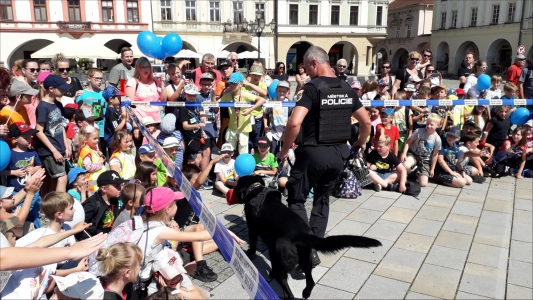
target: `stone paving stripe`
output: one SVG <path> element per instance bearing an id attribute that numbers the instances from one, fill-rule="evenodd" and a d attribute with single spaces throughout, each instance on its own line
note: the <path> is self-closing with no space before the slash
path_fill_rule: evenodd
<path id="1" fill-rule="evenodd" d="M 517 189 L 515 195 L 516 198 L 526 199 L 533 200 L 533 191 L 530 187 L 530 189 Z"/>
<path id="2" fill-rule="evenodd" d="M 445 221 L 450 211 L 450 208 L 445 208 L 441 207 L 431 206 L 426 203 L 419 211 L 417 215 L 417 218 L 421 218 L 426 219 L 437 221 Z"/>
<path id="3" fill-rule="evenodd" d="M 525 242 L 514 240 L 511 241 L 510 254 L 510 259 L 529 263 L 533 263 L 533 244 Z"/>
<path id="4" fill-rule="evenodd" d="M 475 217 L 461 215 L 453 214 L 449 214 L 449 215 L 442 228 L 442 230 L 466 234 L 470 234 L 471 235 L 475 233 L 479 218 Z"/>
<path id="5" fill-rule="evenodd" d="M 370 228 L 371 224 L 364 223 L 347 220 L 343 220 L 339 223 L 331 230 L 328 233 L 329 236 L 336 235 L 362 235 Z"/>
<path id="6" fill-rule="evenodd" d="M 408 209 L 397 207 L 391 206 L 381 217 L 381 219 L 395 222 L 408 224 L 414 217 L 417 213 L 417 211 L 415 210 Z"/>
<path id="7" fill-rule="evenodd" d="M 372 198 L 367 200 L 361 205 L 358 207 L 360 208 L 379 211 L 384 212 L 394 203 L 395 199 L 385 198 L 377 196 L 372 197 Z"/>
<path id="8" fill-rule="evenodd" d="M 415 234 L 407 232 L 404 232 L 396 242 L 394 246 L 396 248 L 417 252 L 423 253 L 427 253 L 431 247 L 435 238 L 428 236 Z"/>
<path id="9" fill-rule="evenodd" d="M 375 237 L 379 239 L 383 239 L 392 241 L 396 241 L 397 239 L 402 233 L 407 225 L 402 223 L 393 222 L 379 219 L 381 220 L 376 221 L 365 234 L 365 236 L 370 236 Z"/>
<path id="10" fill-rule="evenodd" d="M 353 293 L 357 293 L 361 287 L 372 273 L 376 266 L 376 265 L 370 263 L 343 257 L 317 282 L 330 287 Z M 370 249 L 366 250 L 370 252 Z"/>
<path id="11" fill-rule="evenodd" d="M 463 189 L 457 198 L 457 200 L 462 201 L 479 203 L 483 203 L 485 202 L 485 198 L 486 192 L 479 191 L 475 190 L 467 190 Z"/>
<path id="12" fill-rule="evenodd" d="M 437 236 L 442 226 L 443 222 L 436 221 L 424 219 L 416 217 L 415 217 L 408 226 L 405 231 L 407 232 L 425 235 L 435 237 Z"/>
<path id="13" fill-rule="evenodd" d="M 445 247 L 468 251 L 470 247 L 473 237 L 472 235 L 468 235 L 464 234 L 451 232 L 442 230 L 439 234 L 436 239 L 434 244 Z"/>
<path id="14" fill-rule="evenodd" d="M 462 201 L 457 201 L 454 205 L 453 209 L 452 209 L 451 213 L 456 214 L 471 216 L 475 217 L 479 217 L 481 213 L 483 205 L 479 203 L 468 202 Z"/>
<path id="15" fill-rule="evenodd" d="M 417 199 L 411 196 L 403 195 L 398 198 L 398 199 L 393 205 L 393 207 L 398 207 L 415 210 L 419 210 L 424 204 L 426 200 L 426 199 L 421 198 Z"/>
<path id="16" fill-rule="evenodd" d="M 373 210 L 363 209 L 359 207 L 346 217 L 347 220 L 355 221 L 359 222 L 372 224 L 376 222 L 380 217 L 383 213 L 383 212 Z"/>
<path id="17" fill-rule="evenodd" d="M 411 288 L 412 291 L 440 298 L 451 299 L 454 297 L 461 277 L 461 271 L 428 264 L 425 263 L 421 268 Z"/>
<path id="18" fill-rule="evenodd" d="M 455 299 L 460 300 L 474 300 L 481 299 L 479 300 L 488 299 L 493 299 L 491 298 L 485 297 L 468 293 L 460 291 L 458 291 L 458 292 Z"/>
<path id="19" fill-rule="evenodd" d="M 499 212 L 505 213 L 512 214 L 513 210 L 513 202 L 508 201 L 504 201 L 492 199 L 487 199 L 485 202 L 483 209 L 485 210 Z"/>
<path id="20" fill-rule="evenodd" d="M 457 198 L 456 196 L 450 196 L 434 194 L 430 196 L 426 202 L 426 205 L 434 206 L 438 207 L 447 208 L 452 208 Z"/>
<path id="21" fill-rule="evenodd" d="M 464 270 L 459 287 L 459 290 L 464 292 L 496 299 L 503 299 L 505 295 L 506 279 L 506 270 L 470 263 L 467 263 Z"/>
<path id="22" fill-rule="evenodd" d="M 507 260 L 509 256 L 508 251 L 509 253 L 509 248 L 502 248 L 483 244 L 473 243 L 471 248 L 469 254 L 467 261 L 470 263 L 493 267 L 501 269 L 507 269 Z"/>
<path id="23" fill-rule="evenodd" d="M 412 282 L 414 279 L 425 257 L 425 254 L 406 250 L 397 248 L 392 248 L 383 259 L 374 272 L 374 274 L 390 278 L 407 282 Z"/>
<path id="24" fill-rule="evenodd" d="M 513 222 L 518 223 L 533 225 L 533 212 L 529 211 L 521 210 L 517 210 L 515 209 L 514 213 L 514 217 Z"/>
<path id="25" fill-rule="evenodd" d="M 453 196 L 457 197 L 461 191 L 461 189 L 450 187 L 442 185 L 439 185 L 433 192 L 433 194 L 444 195 Z"/>
<path id="26" fill-rule="evenodd" d="M 532 226 L 526 224 L 516 223 L 516 221 L 513 225 L 512 232 L 512 239 L 531 243 L 532 241 L 533 243 L 533 230 Z"/>
<path id="27" fill-rule="evenodd" d="M 513 208 L 520 210 L 533 211 L 533 201 L 528 199 L 515 198 L 515 207 Z"/>
<path id="28" fill-rule="evenodd" d="M 490 224 L 495 225 L 507 227 L 511 227 L 512 221 L 512 216 L 513 215 L 504 213 L 488 211 L 484 210 L 481 215 L 479 222 L 480 223 Z"/>
<path id="29" fill-rule="evenodd" d="M 505 227 L 489 224 L 480 223 L 478 227 L 474 237 L 474 242 L 477 243 L 495 246 L 505 248 L 509 248 L 510 245 L 511 229 L 510 227 Z"/>
<path id="30" fill-rule="evenodd" d="M 334 211 L 344 213 L 350 213 L 354 210 L 359 206 L 360 206 L 363 201 L 356 201 L 359 199 L 353 199 L 353 201 L 340 199 L 331 204 L 330 205 L 330 211 Z"/>
<path id="31" fill-rule="evenodd" d="M 344 256 L 344 255 L 348 250 L 349 249 L 344 249 L 334 254 L 330 254 L 328 255 L 321 253 L 319 255 L 321 261 L 320 266 L 328 268 L 331 268 L 340 258 Z"/>
<path id="32" fill-rule="evenodd" d="M 441 298 L 436 298 L 431 296 L 418 293 L 410 291 L 407 295 L 405 299 L 406 300 L 428 300 L 439 299 Z"/>
<path id="33" fill-rule="evenodd" d="M 466 260 L 468 255 L 468 251 L 461 250 L 435 245 L 433 245 L 424 263 L 448 268 L 457 270 L 462 271 L 465 265 Z"/>
<path id="34" fill-rule="evenodd" d="M 511 260 L 509 261 L 508 278 L 507 283 L 529 288 L 533 288 L 533 264 L 519 261 Z"/>
<path id="35" fill-rule="evenodd" d="M 376 247 L 367 249 L 363 248 L 349 248 L 344 256 L 358 260 L 364 261 L 376 264 L 379 264 L 380 262 L 395 242 L 381 239 L 382 247 Z"/>
<path id="36" fill-rule="evenodd" d="M 506 299 L 525 299 L 529 300 L 533 299 L 533 289 L 520 286 L 513 285 L 508 283 L 507 288 L 507 295 Z"/>
<path id="37" fill-rule="evenodd" d="M 405 282 L 399 281 L 384 277 L 373 275 L 372 274 L 363 286 L 354 299 L 402 299 L 406 294 L 409 289 L 410 284 Z"/>

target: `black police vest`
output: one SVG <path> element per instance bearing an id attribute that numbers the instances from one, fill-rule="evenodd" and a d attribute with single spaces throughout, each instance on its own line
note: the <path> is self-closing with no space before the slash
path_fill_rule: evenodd
<path id="1" fill-rule="evenodd" d="M 324 145 L 345 144 L 351 137 L 351 117 L 353 105 L 353 101 L 356 101 L 353 90 L 343 81 L 339 80 L 339 83 L 328 85 L 323 79 L 318 78 L 308 82 L 318 90 L 319 107 L 318 116 L 315 120 L 309 121 L 304 121 L 296 143 L 299 145 Z M 314 130 L 314 138 L 310 133 Z"/>

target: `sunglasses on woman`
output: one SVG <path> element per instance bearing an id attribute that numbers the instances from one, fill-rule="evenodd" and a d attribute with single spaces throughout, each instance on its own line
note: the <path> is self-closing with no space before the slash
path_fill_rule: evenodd
<path id="1" fill-rule="evenodd" d="M 58 71 L 61 72 L 61 73 L 70 71 L 70 67 L 68 68 L 57 68 Z"/>
<path id="2" fill-rule="evenodd" d="M 40 68 L 26 68 L 26 70 L 28 70 L 32 73 L 40 72 Z"/>

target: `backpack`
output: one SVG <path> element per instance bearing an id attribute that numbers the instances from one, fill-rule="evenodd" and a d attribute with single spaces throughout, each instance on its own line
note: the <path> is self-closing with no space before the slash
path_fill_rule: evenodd
<path id="1" fill-rule="evenodd" d="M 104 243 L 102 249 L 107 249 L 117 243 L 126 242 L 130 242 L 138 245 L 144 233 L 156 227 L 163 226 L 165 225 L 153 226 L 151 227 L 143 223 L 141 216 L 136 216 L 112 229 Z M 98 250 L 88 256 L 89 273 L 90 272 L 97 276 L 104 276 L 100 269 L 102 262 L 95 260 L 98 254 Z M 156 248 L 145 249 L 145 257 L 142 262 L 142 266 L 152 262 L 155 256 L 163 247 L 154 247 Z"/>
<path id="2" fill-rule="evenodd" d="M 406 183 L 406 190 L 403 194 L 412 196 L 416 198 L 418 197 L 421 192 L 421 186 L 416 182 L 408 180 Z"/>
<path id="3" fill-rule="evenodd" d="M 361 184 L 357 180 L 351 171 L 346 167 L 337 180 L 334 190 L 332 195 L 337 198 L 356 198 L 362 195 L 361 192 Z"/>

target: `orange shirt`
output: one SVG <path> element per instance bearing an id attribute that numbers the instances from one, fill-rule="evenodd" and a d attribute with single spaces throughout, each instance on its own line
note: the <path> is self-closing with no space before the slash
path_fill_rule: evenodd
<path id="1" fill-rule="evenodd" d="M 4 124 L 8 121 L 8 117 L 9 121 L 7 124 L 8 128 L 13 124 L 17 122 L 23 122 L 30 126 L 31 126 L 26 108 L 22 105 L 19 110 L 17 113 L 17 111 L 13 111 L 13 114 L 11 108 L 3 107 L 0 111 L 0 124 Z M 5 139 L 8 144 L 12 149 L 15 145 L 15 141 L 11 138 L 5 135 Z M 12 113 L 11 118 L 10 117 L 9 119 L 10 113 Z"/>

